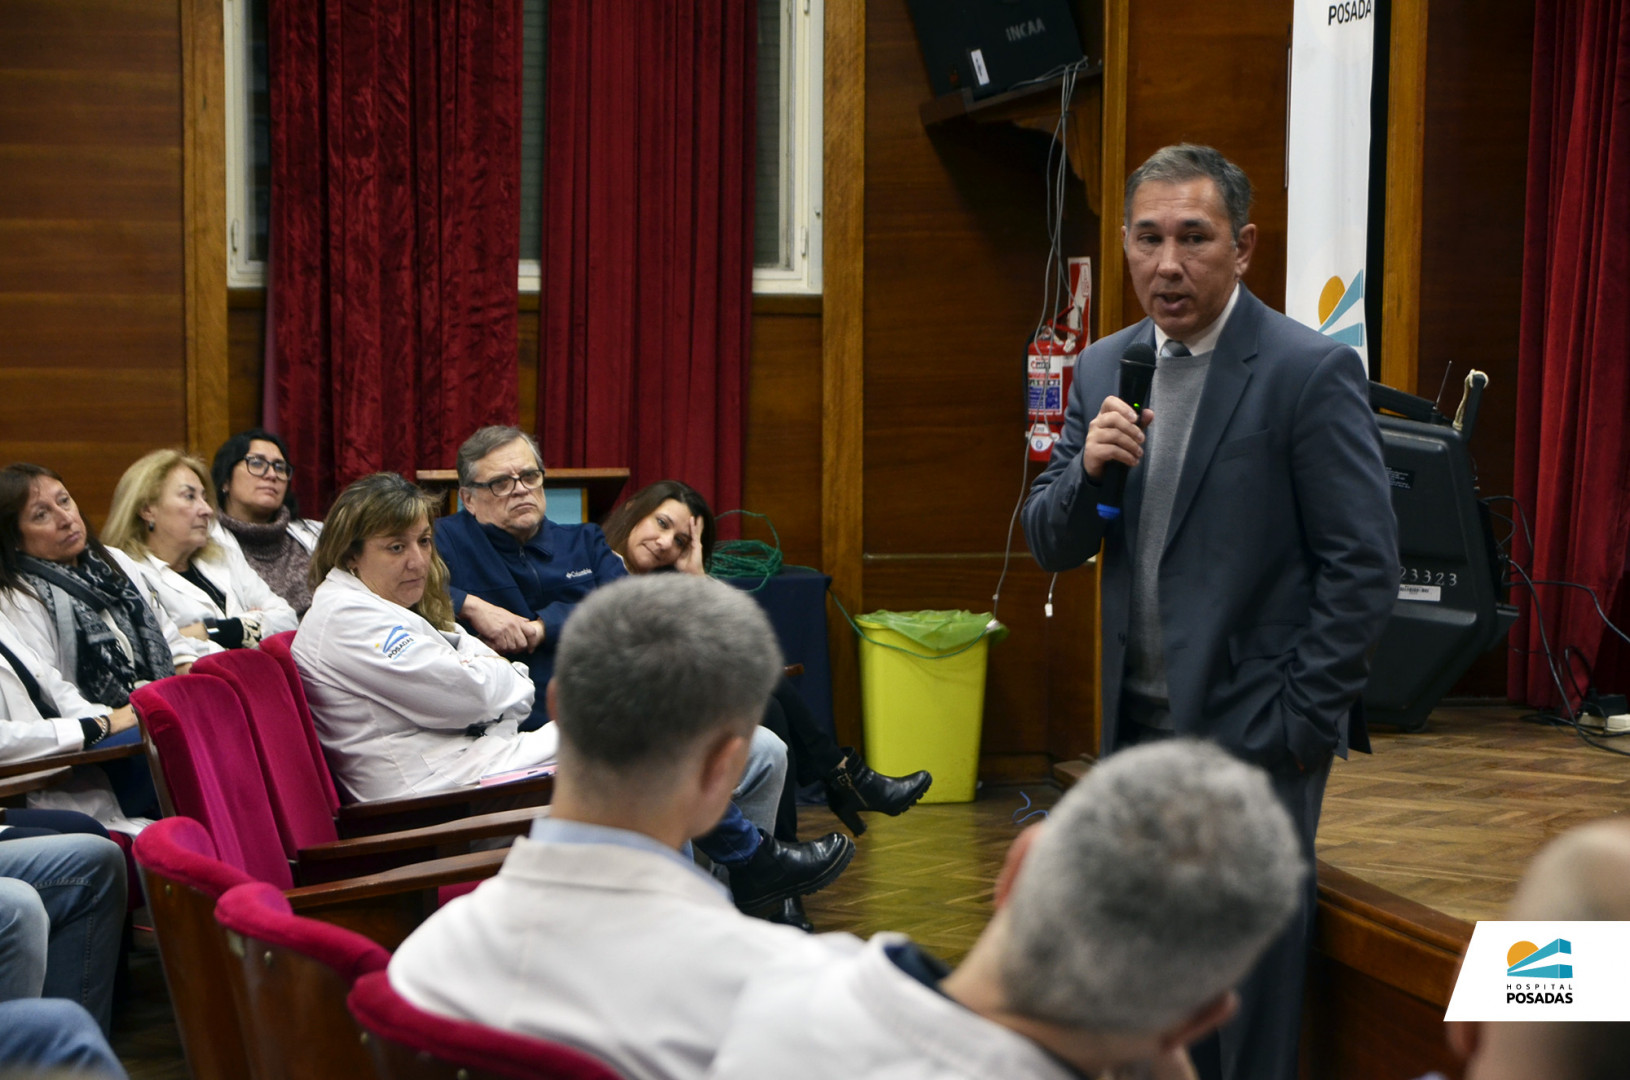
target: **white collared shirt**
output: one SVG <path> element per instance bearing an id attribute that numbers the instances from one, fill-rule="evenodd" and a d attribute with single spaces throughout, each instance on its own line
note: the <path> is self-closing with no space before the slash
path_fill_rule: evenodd
<path id="1" fill-rule="evenodd" d="M 1241 291 L 1240 285 L 1237 280 L 1233 290 L 1222 312 L 1206 329 L 1188 341 L 1182 341 L 1192 355 L 1201 355 L 1213 351 L 1230 316 L 1237 304 Z M 1169 337 L 1157 324 L 1155 328 L 1155 350 L 1158 357 Z"/>

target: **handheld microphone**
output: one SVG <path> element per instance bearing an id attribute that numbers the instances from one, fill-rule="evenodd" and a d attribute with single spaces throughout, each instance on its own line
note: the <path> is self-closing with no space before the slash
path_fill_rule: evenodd
<path id="1" fill-rule="evenodd" d="M 1127 347 L 1120 362 L 1118 397 L 1130 405 L 1139 417 L 1147 404 L 1156 367 L 1156 358 L 1153 348 L 1145 342 L 1134 342 Z M 1099 518 L 1111 522 L 1120 516 L 1128 468 L 1124 463 L 1113 461 L 1106 464 L 1101 485 L 1101 497 L 1097 507 Z"/>

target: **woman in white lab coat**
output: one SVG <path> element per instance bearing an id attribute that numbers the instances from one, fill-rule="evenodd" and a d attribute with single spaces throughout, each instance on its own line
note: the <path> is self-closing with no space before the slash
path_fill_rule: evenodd
<path id="1" fill-rule="evenodd" d="M 140 741 L 133 709 L 127 705 L 115 709 L 86 701 L 77 689 L 32 650 L 12 622 L 0 614 L 0 765 L 29 761 L 55 754 Z M 107 828 L 135 835 L 147 820 L 124 816 L 103 767 L 82 766 L 64 783 L 28 794 L 29 810 L 73 810 L 90 816 Z M 30 830 L 43 822 L 11 809 L 4 824 Z M 11 839 L 16 830 L 7 829 L 0 839 Z"/>
<path id="2" fill-rule="evenodd" d="M 529 715 L 535 689 L 524 665 L 506 660 L 454 623 L 446 568 L 437 554 L 431 529 L 432 499 L 399 475 L 378 473 L 352 483 L 332 505 L 312 563 L 313 600 L 292 648 L 321 740 L 337 778 L 353 798 L 366 800 L 424 793 L 475 782 L 487 776 L 553 764 L 558 740 L 553 723 L 522 734 L 517 725 Z"/>
<path id="3" fill-rule="evenodd" d="M 187 634 L 201 635 L 220 648 L 253 647 L 264 637 L 296 628 L 299 619 L 288 602 L 271 590 L 236 549 L 224 549 L 210 538 L 215 514 L 211 481 L 203 463 L 172 448 L 150 452 L 128 468 L 116 488 L 103 535 L 103 542 L 128 554 L 135 563 L 141 578 L 139 583 Z"/>
<path id="4" fill-rule="evenodd" d="M 172 618 L 135 583 L 139 576 L 130 557 L 103 547 L 89 532 L 73 498 L 57 473 L 43 466 L 18 462 L 0 470 L 0 610 L 10 618 L 26 645 L 76 687 L 84 699 L 112 708 L 125 705 L 135 687 L 188 669 L 196 657 L 216 647 L 183 635 Z"/>

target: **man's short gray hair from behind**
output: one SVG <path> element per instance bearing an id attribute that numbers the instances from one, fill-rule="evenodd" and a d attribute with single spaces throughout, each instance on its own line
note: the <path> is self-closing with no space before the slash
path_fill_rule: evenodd
<path id="1" fill-rule="evenodd" d="M 460 446 L 457 457 L 457 474 L 460 487 L 468 487 L 476 482 L 475 467 L 478 462 L 492 452 L 517 440 L 523 440 L 532 452 L 539 468 L 543 468 L 541 453 L 534 438 L 515 426 L 490 425 L 478 429 Z"/>
<path id="2" fill-rule="evenodd" d="M 1158 182 L 1177 184 L 1203 178 L 1211 179 L 1217 188 L 1235 240 L 1248 223 L 1253 199 L 1253 186 L 1243 170 L 1210 146 L 1184 143 L 1164 147 L 1154 153 L 1129 176 L 1124 192 L 1123 223 L 1130 230 L 1133 201 L 1137 190 L 1145 182 Z"/>
<path id="3" fill-rule="evenodd" d="M 1295 829 L 1261 769 L 1244 764 L 1209 742 L 1179 739 L 1129 749 L 1104 759 L 1056 805 L 1029 852 L 1005 908 L 1007 937 L 999 965 L 1007 1006 L 1022 1016 L 1075 1029 L 1124 1032 L 1156 1032 L 1181 1021 L 1239 981 L 1297 908 L 1306 869 Z"/>
<path id="4" fill-rule="evenodd" d="M 747 593 L 708 578 L 675 573 L 630 577 L 594 591 L 567 620 L 558 644 L 554 677 L 561 734 L 584 760 L 621 773 L 676 761 L 698 739 L 718 729 L 734 728 L 747 735 L 757 725 L 783 665 L 775 634 L 759 605 Z"/>

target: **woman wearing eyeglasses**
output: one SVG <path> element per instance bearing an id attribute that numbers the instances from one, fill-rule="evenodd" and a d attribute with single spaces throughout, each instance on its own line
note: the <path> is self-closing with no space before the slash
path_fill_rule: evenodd
<path id="1" fill-rule="evenodd" d="M 141 586 L 174 620 L 183 633 L 226 649 L 255 646 L 263 637 L 296 628 L 299 619 L 291 605 L 268 587 L 240 552 L 223 548 L 212 539 L 211 529 L 215 515 L 210 479 L 201 461 L 168 448 L 149 453 L 129 467 L 117 485 L 102 536 L 105 544 L 122 550 L 134 560 Z"/>
<path id="2" fill-rule="evenodd" d="M 228 438 L 215 455 L 211 474 L 219 507 L 214 538 L 225 549 L 237 548 L 268 586 L 303 616 L 311 602 L 312 591 L 307 575 L 323 522 L 301 518 L 291 484 L 293 470 L 283 440 L 274 433 L 256 427 Z"/>

